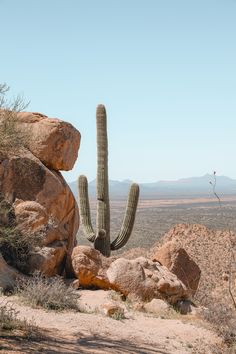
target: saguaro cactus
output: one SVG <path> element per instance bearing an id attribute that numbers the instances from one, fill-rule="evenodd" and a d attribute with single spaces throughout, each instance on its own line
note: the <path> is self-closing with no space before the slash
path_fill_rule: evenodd
<path id="1" fill-rule="evenodd" d="M 97 206 L 96 231 L 94 231 L 91 220 L 90 209 L 88 194 L 88 184 L 86 176 L 83 175 L 79 176 L 78 184 L 79 192 L 79 200 L 81 220 L 84 232 L 88 240 L 94 243 L 94 247 L 104 255 L 108 257 L 110 256 L 111 250 L 117 250 L 124 246 L 130 237 L 133 228 L 139 196 L 139 187 L 137 184 L 133 183 L 130 188 L 124 219 L 119 233 L 112 243 L 110 240 L 110 212 L 109 197 L 108 174 L 108 150 L 107 127 L 106 111 L 104 105 L 98 105 L 96 113 L 97 135 Z"/>

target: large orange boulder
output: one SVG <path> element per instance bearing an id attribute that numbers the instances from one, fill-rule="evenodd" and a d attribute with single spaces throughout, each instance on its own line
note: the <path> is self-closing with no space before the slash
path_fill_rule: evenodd
<path id="1" fill-rule="evenodd" d="M 72 264 L 74 272 L 79 281 L 81 286 L 88 287 L 94 286 L 103 289 L 112 289 L 117 291 L 128 297 L 138 300 L 147 301 L 156 298 L 166 299 L 169 303 L 174 303 L 181 299 L 188 299 L 189 293 L 185 285 L 172 273 L 168 269 L 157 262 L 153 262 L 143 257 L 130 260 L 122 258 L 115 259 L 107 259 L 98 251 L 88 246 L 78 246 L 74 248 L 72 255 Z"/>
<path id="2" fill-rule="evenodd" d="M 39 113 L 21 112 L 17 114 L 19 121 L 19 128 L 29 133 L 29 137 L 26 146 L 43 164 L 50 168 L 58 171 L 63 170 L 67 171 L 72 169 L 77 158 L 80 144 L 80 133 L 72 125 L 57 118 L 49 118 L 46 116 Z"/>
<path id="3" fill-rule="evenodd" d="M 110 284 L 106 272 L 109 266 L 112 261 L 112 258 L 107 258 L 103 256 L 100 252 L 88 246 L 76 246 L 73 250 L 71 258 L 72 260 L 72 265 L 75 276 L 79 279 L 79 284 L 87 288 L 92 287 L 97 287 L 103 289 L 110 289 Z"/>
<path id="4" fill-rule="evenodd" d="M 151 259 L 155 262 L 159 262 L 165 266 L 181 280 L 186 286 L 189 290 L 192 296 L 196 293 L 200 279 L 201 275 L 201 271 L 198 265 L 194 261 L 187 253 L 184 248 L 183 248 L 174 241 L 170 241 L 165 243 L 158 249 L 153 253 Z"/>
<path id="5" fill-rule="evenodd" d="M 107 271 L 107 275 L 113 289 L 127 296 L 132 297 L 138 300 L 146 301 L 150 301 L 154 298 L 165 298 L 169 303 L 174 303 L 181 299 L 188 298 L 189 294 L 184 284 L 172 273 L 165 267 L 157 263 L 142 257 L 140 257 L 133 260 L 129 260 L 122 258 L 120 258 L 111 263 L 111 264 Z"/>
<path id="6" fill-rule="evenodd" d="M 17 123 L 18 129 L 28 131 L 28 139 L 18 151 L 14 150 L 5 151 L 0 156 L 0 175 L 1 197 L 12 205 L 16 222 L 16 227 L 24 235 L 31 235 L 40 236 L 40 244 L 32 249 L 28 262 L 28 272 L 32 273 L 35 269 L 41 271 L 46 275 L 51 276 L 64 273 L 72 274 L 71 261 L 71 254 L 76 242 L 76 236 L 79 225 L 79 214 L 76 201 L 70 189 L 59 170 L 68 170 L 72 168 L 77 157 L 80 141 L 80 133 L 70 124 L 56 119 L 52 119 L 37 113 L 24 113 L 17 114 L 18 119 Z"/>

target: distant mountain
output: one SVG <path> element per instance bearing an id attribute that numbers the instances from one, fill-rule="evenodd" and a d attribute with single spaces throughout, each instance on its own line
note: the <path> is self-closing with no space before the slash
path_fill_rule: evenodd
<path id="1" fill-rule="evenodd" d="M 206 175 L 199 177 L 184 178 L 173 181 L 160 181 L 152 183 L 140 183 L 140 194 L 143 199 L 147 198 L 147 199 L 184 197 L 205 196 L 213 195 L 213 188 L 210 182 L 214 183 L 214 176 L 206 173 Z M 116 199 L 121 199 L 126 198 L 132 181 L 128 180 L 121 181 L 111 180 L 109 182 L 109 190 L 111 198 Z M 236 180 L 230 178 L 225 176 L 216 176 L 216 192 L 220 195 L 232 195 L 236 194 Z M 94 180 L 89 183 L 89 194 L 93 199 L 96 195 L 96 180 Z M 68 184 L 76 197 L 76 199 L 78 194 L 77 187 L 77 182 L 73 182 Z"/>

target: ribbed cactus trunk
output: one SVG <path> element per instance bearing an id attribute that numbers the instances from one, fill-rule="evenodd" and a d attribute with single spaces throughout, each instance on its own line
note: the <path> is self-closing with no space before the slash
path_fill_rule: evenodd
<path id="1" fill-rule="evenodd" d="M 95 243 L 95 248 L 97 244 L 97 246 L 105 256 L 110 256 L 110 213 L 109 198 L 108 175 L 108 147 L 107 128 L 107 124 L 106 111 L 104 105 L 98 105 L 96 114 L 97 134 L 97 226 L 97 231 Z"/>
<path id="2" fill-rule="evenodd" d="M 88 194 L 88 184 L 86 176 L 81 175 L 78 182 L 79 192 L 80 215 L 83 228 L 88 240 L 94 243 L 94 247 L 98 250 L 105 256 L 109 257 L 112 250 L 118 250 L 126 244 L 132 232 L 134 223 L 139 196 L 139 187 L 136 183 L 132 184 L 130 189 L 124 218 L 120 232 L 112 243 L 110 241 L 110 216 L 108 167 L 108 149 L 107 126 L 106 111 L 104 105 L 98 105 L 96 114 L 97 134 L 97 203 L 96 234 L 92 226 Z"/>

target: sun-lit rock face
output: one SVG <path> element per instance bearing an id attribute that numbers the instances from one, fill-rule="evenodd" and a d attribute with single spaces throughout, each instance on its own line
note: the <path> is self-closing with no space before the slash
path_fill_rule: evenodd
<path id="1" fill-rule="evenodd" d="M 201 271 L 198 265 L 194 261 L 188 254 L 183 247 L 181 247 L 174 241 L 170 241 L 165 243 L 158 249 L 152 254 L 152 261 L 158 261 L 165 266 L 180 279 L 181 279 L 184 284 L 188 287 L 191 292 L 192 296 L 194 296 L 197 290 L 201 275 Z"/>
<path id="2" fill-rule="evenodd" d="M 27 143 L 27 148 L 45 165 L 50 168 L 58 171 L 61 170 L 67 171 L 72 169 L 77 158 L 80 144 L 80 133 L 72 125 L 57 118 L 48 118 L 47 116 L 37 113 L 22 112 L 17 114 L 21 128 L 29 132 L 29 139 Z"/>

